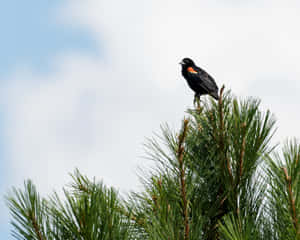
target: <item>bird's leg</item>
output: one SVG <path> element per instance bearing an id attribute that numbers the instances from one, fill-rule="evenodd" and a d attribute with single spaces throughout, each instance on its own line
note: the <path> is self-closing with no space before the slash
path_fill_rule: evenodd
<path id="1" fill-rule="evenodd" d="M 196 105 L 197 100 L 198 96 L 197 93 L 195 93 L 194 98 L 193 104 Z"/>
<path id="2" fill-rule="evenodd" d="M 194 99 L 194 103 L 193 101 L 194 105 L 196 105 L 198 109 L 200 106 L 200 94 L 199 93 L 195 93 Z"/>

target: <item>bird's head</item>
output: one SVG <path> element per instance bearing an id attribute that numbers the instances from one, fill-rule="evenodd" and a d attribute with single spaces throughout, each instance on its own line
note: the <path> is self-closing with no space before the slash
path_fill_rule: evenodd
<path id="1" fill-rule="evenodd" d="M 192 60 L 189 58 L 185 58 L 179 63 L 184 67 L 194 66 L 195 65 L 193 61 L 194 60 Z"/>

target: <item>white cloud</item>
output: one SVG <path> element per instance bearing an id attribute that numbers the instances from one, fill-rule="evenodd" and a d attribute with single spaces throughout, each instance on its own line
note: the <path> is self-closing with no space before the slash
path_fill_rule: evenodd
<path id="1" fill-rule="evenodd" d="M 299 129 L 297 122 L 300 116 L 296 109 L 300 98 L 298 94 L 300 86 L 297 80 L 300 76 L 300 72 L 297 65 L 300 54 L 299 42 L 300 36 L 298 25 L 300 21 L 298 2 L 266 1 L 255 1 L 236 4 L 219 1 L 149 1 L 131 0 L 125 1 L 71 0 L 60 10 L 60 21 L 73 27 L 81 27 L 89 30 L 98 41 L 105 54 L 100 58 L 70 54 L 52 60 L 56 63 L 56 71 L 49 75 L 38 75 L 30 70 L 23 72 L 17 71 L 15 76 L 11 78 L 2 99 L 8 103 L 7 113 L 10 120 L 7 130 L 9 135 L 8 143 L 12 170 L 11 183 L 20 183 L 25 178 L 33 178 L 39 187 L 45 191 L 61 185 L 68 180 L 67 173 L 77 167 L 88 175 L 103 178 L 105 182 L 126 190 L 136 187 L 138 184 L 135 172 L 136 166 L 144 161 L 140 157 L 143 153 L 141 146 L 145 137 L 152 136 L 152 132 L 158 130 L 160 123 L 167 121 L 177 127 L 186 107 L 192 103 L 193 95 L 180 75 L 179 62 L 183 57 L 190 56 L 213 75 L 219 85 L 224 84 L 232 89 L 235 94 L 259 96 L 272 111 L 278 116 L 281 129 L 278 133 L 278 137 L 295 135 Z"/>

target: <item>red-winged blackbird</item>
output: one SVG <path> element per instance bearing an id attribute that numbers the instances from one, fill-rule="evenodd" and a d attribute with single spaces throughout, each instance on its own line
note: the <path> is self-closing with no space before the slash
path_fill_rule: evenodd
<path id="1" fill-rule="evenodd" d="M 194 104 L 198 98 L 199 101 L 201 95 L 209 94 L 211 96 L 218 101 L 219 97 L 218 92 L 218 88 L 214 79 L 207 73 L 202 69 L 201 68 L 196 66 L 192 59 L 186 58 L 184 58 L 180 63 L 182 66 L 182 74 L 187 81 L 187 82 L 189 86 L 195 93 Z"/>

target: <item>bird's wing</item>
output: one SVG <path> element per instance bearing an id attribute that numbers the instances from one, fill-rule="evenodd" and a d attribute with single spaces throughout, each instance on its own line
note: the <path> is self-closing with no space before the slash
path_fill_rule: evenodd
<path id="1" fill-rule="evenodd" d="M 208 92 L 213 92 L 218 91 L 218 88 L 214 79 L 206 72 L 202 69 L 198 67 L 193 67 L 195 68 L 190 69 L 188 69 L 192 71 L 189 71 L 190 75 L 194 77 L 195 81 L 196 79 L 199 86 L 200 87 L 204 89 Z M 193 72 L 192 70 L 193 69 Z"/>

